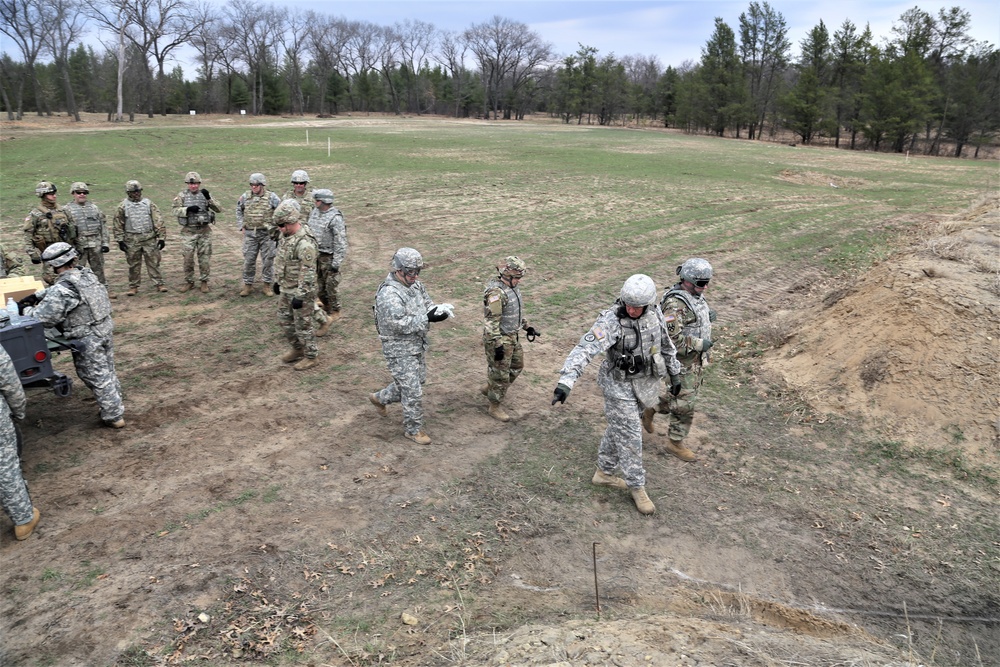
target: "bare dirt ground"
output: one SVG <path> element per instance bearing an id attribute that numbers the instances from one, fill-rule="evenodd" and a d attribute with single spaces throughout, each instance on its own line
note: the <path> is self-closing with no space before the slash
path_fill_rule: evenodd
<path id="1" fill-rule="evenodd" d="M 390 222 L 352 211 L 351 253 L 345 279 L 345 315 L 322 342 L 320 368 L 296 374 L 276 358 L 285 350 L 267 296 L 238 297 L 239 238 L 227 229 L 216 231 L 213 291 L 208 295 L 154 294 L 146 280 L 138 297 L 115 300 L 116 348 L 128 411 L 122 432 L 100 427 L 93 400 L 78 381 L 71 399 L 30 392 L 23 468 L 43 520 L 31 540 L 15 544 L 8 519 L 0 521 L 2 665 L 302 664 L 315 665 L 1000 665 L 1000 565 L 985 555 L 996 548 L 996 491 L 973 486 L 959 494 L 924 498 L 862 470 L 821 423 L 861 414 L 877 437 L 920 446 L 924 434 L 957 446 L 974 465 L 997 463 L 999 292 L 997 282 L 998 202 L 994 199 L 956 218 L 926 220 L 927 234 L 853 285 L 814 284 L 805 289 L 715 303 L 728 325 L 719 356 L 739 359 L 744 316 L 778 312 L 763 328 L 774 348 L 760 377 L 748 376 L 743 361 L 720 365 L 693 437 L 703 460 L 689 466 L 654 452 L 663 432 L 649 439 L 646 459 L 657 515 L 641 519 L 625 495 L 589 486 L 600 423 L 601 397 L 591 381 L 562 410 L 549 407 L 553 376 L 569 347 L 547 336 L 529 348 L 528 372 L 511 393 L 512 424 L 491 420 L 477 391 L 484 368 L 478 338 L 455 336 L 452 322 L 434 328 L 426 408 L 433 444 L 422 448 L 402 438 L 398 406 L 387 420 L 376 416 L 365 396 L 389 381 L 370 319 L 371 276 L 378 277 L 393 249 L 380 240 Z M 723 391 L 749 381 L 789 412 L 760 418 L 763 435 L 734 440 L 741 414 L 721 402 Z M 983 550 L 945 554 L 948 534 L 981 529 Z M 463 280 L 444 265 L 428 277 L 429 289 Z M 169 285 L 180 284 L 179 256 L 169 248 L 164 266 Z M 125 266 L 119 259 L 109 274 L 113 292 L 125 289 Z M 459 322 L 479 319 L 477 303 L 455 303 Z M 595 567 L 600 588 L 601 616 L 595 616 Z M 56 365 L 75 378 L 65 354 Z M 587 315 L 567 327 L 583 331 Z"/>

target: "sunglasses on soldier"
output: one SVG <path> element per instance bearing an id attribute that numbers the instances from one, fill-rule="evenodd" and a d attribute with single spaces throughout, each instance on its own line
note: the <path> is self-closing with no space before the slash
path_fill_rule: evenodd
<path id="1" fill-rule="evenodd" d="M 412 278 L 419 276 L 421 269 L 419 268 L 414 269 L 410 269 L 404 268 L 402 271 L 403 275 L 407 277 Z"/>
<path id="2" fill-rule="evenodd" d="M 708 286 L 708 285 L 710 281 L 709 279 L 704 279 L 706 280 L 697 280 L 693 281 L 693 284 L 697 287 L 702 288 Z"/>

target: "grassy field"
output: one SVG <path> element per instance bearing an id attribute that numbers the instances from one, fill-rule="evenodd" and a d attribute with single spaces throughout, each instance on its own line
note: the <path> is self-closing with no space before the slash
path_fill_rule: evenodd
<path id="1" fill-rule="evenodd" d="M 814 303 L 829 288 L 862 274 L 926 221 L 958 211 L 1000 186 L 997 163 L 909 157 L 687 136 L 679 133 L 523 123 L 341 118 L 322 125 L 238 124 L 219 118 L 174 118 L 109 130 L 102 122 L 58 132 L 0 126 L 0 240 L 20 248 L 20 226 L 39 179 L 55 181 L 64 204 L 72 181 L 86 180 L 94 200 L 110 217 L 128 179 L 137 178 L 167 219 L 169 239 L 163 265 L 170 285 L 179 284 L 180 262 L 169 205 L 191 169 L 224 207 L 216 232 L 212 300 L 174 293 L 116 300 L 116 349 L 135 421 L 115 444 L 139 463 L 96 467 L 109 448 L 42 450 L 26 472 L 41 490 L 68 471 L 101 476 L 163 464 L 136 506 L 161 493 L 169 510 L 146 520 L 159 559 L 204 584 L 197 605 L 179 594 L 119 640 L 118 664 L 150 665 L 220 647 L 218 629 L 179 620 L 196 608 L 236 624 L 266 608 L 280 616 L 275 598 L 309 600 L 313 623 L 335 639 L 313 655 L 323 664 L 461 664 L 464 656 L 418 658 L 420 645 L 552 618 L 590 613 L 587 589 L 555 601 L 497 586 L 504 572 L 557 580 L 587 568 L 584 547 L 597 540 L 616 558 L 607 582 L 609 619 L 665 610 L 666 564 L 705 563 L 701 578 L 754 582 L 762 599 L 794 594 L 799 603 L 825 601 L 888 642 L 911 622 L 900 609 L 908 597 L 960 617 L 994 618 L 999 603 L 998 470 L 961 457 L 961 441 L 913 452 L 847 418 L 817 418 L 802 398 L 766 385 L 757 373 L 772 311 Z M 661 290 L 672 282 L 674 267 L 690 255 L 708 257 L 716 269 L 709 300 L 719 312 L 719 362 L 710 367 L 698 423 L 704 460 L 688 467 L 649 451 L 645 461 L 659 510 L 655 523 L 641 519 L 615 493 L 587 485 L 603 423 L 592 369 L 562 411 L 547 408 L 561 360 L 631 273 L 648 272 Z M 313 187 L 330 187 L 346 219 L 352 246 L 343 292 L 349 311 L 322 353 L 335 360 L 310 375 L 275 372 L 273 352 L 281 349 L 271 320 L 236 296 L 240 259 L 233 210 L 251 172 L 262 171 L 279 195 L 297 168 L 308 170 Z M 395 248 L 416 246 L 431 267 L 424 275 L 437 302 L 456 302 L 460 318 L 432 334 L 431 435 L 458 433 L 448 462 L 407 462 L 428 475 L 449 471 L 428 494 L 390 453 L 403 449 L 366 417 L 350 421 L 349 390 L 363 391 L 384 369 L 367 308 Z M 530 270 L 522 286 L 543 342 L 529 349 L 528 368 L 517 386 L 519 419 L 502 428 L 467 407 L 483 378 L 478 299 L 495 261 L 512 252 L 526 259 Z M 4 584 L 4 595 L 32 590 L 79 604 L 129 557 L 124 547 L 85 561 L 76 552 L 44 559 L 44 570 Z M 224 446 L 226 420 L 261 437 L 233 455 L 223 483 L 192 477 L 173 483 L 172 437 L 203 429 Z M 321 535 L 281 523 L 281 538 L 267 533 L 284 507 L 320 504 L 340 493 L 356 499 L 342 513 L 355 518 L 374 496 L 382 508 L 362 528 Z M 989 645 L 994 624 L 937 625 L 924 618 L 916 648 L 935 665 L 974 664 L 972 646 Z M 278 437 L 306 453 L 312 438 L 350 444 L 288 474 L 248 462 L 250 452 Z M 252 554 L 263 539 L 282 547 L 239 578 L 231 567 L 244 555 L 236 548 L 201 554 L 214 535 L 235 526 Z M 422 634 L 404 636 L 397 628 L 401 599 L 439 620 Z M 50 643 L 30 664 L 71 664 L 72 649 Z M 95 520 L 125 512 L 117 497 L 94 501 L 82 500 Z M 283 651 L 254 655 L 273 664 L 306 664 L 289 639 Z M 240 423 L 239 401 L 248 398 L 270 421 Z M 272 415 L 322 406 L 305 427 Z M 124 259 L 113 251 L 112 292 L 124 290 Z M 178 397 L 185 384 L 209 411 L 190 410 Z M 227 375 L 199 393 L 205 367 Z M 329 470 L 339 470 L 345 484 L 329 483 Z M 941 519 L 941 497 L 956 517 Z"/>

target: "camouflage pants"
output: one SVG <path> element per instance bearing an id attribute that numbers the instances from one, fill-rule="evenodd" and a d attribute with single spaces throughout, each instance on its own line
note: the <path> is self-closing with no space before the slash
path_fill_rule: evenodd
<path id="1" fill-rule="evenodd" d="M 629 488 L 645 487 L 645 471 L 642 464 L 642 435 L 641 416 L 642 408 L 629 381 L 618 381 L 611 377 L 609 363 L 605 360 L 600 369 L 598 375 L 598 383 L 603 392 L 607 425 L 598 449 L 598 467 L 607 474 L 613 474 L 616 467 L 621 469 L 624 478 Z"/>
<path id="2" fill-rule="evenodd" d="M 317 300 L 314 304 L 312 312 L 313 327 L 316 329 L 324 325 L 329 320 L 329 316 L 324 309 L 320 306 Z"/>
<path id="3" fill-rule="evenodd" d="M 423 426 L 422 394 L 426 376 L 425 352 L 419 354 L 396 357 L 385 356 L 388 369 L 393 378 L 393 382 L 375 394 L 377 398 L 383 405 L 400 402 L 402 407 L 405 433 L 412 435 L 421 431 Z"/>
<path id="4" fill-rule="evenodd" d="M 512 335 L 502 336 L 500 341 L 504 349 L 504 357 L 499 361 L 495 359 L 495 342 L 488 338 L 484 338 L 484 347 L 488 365 L 488 387 L 487 398 L 492 403 L 501 403 L 508 389 L 520 374 L 524 368 L 523 355 L 523 348 L 516 333 Z"/>
<path id="5" fill-rule="evenodd" d="M 271 239 L 267 228 L 247 229 L 243 231 L 243 239 L 242 250 L 244 261 L 242 280 L 244 284 L 252 285 L 255 280 L 257 255 L 261 256 L 261 282 L 270 285 L 273 281 L 273 263 L 276 252 L 276 243 Z"/>
<path id="6" fill-rule="evenodd" d="M 134 288 L 139 287 L 141 280 L 141 268 L 144 260 L 149 278 L 157 286 L 165 284 L 159 268 L 161 257 L 161 253 L 155 233 L 141 234 L 126 233 L 125 237 L 129 287 Z"/>
<path id="7" fill-rule="evenodd" d="M 319 253 L 317 263 L 317 282 L 319 289 L 319 298 L 328 312 L 340 311 L 341 307 L 338 290 L 341 279 L 341 275 L 340 271 L 333 272 L 331 264 L 332 253 Z"/>
<path id="8" fill-rule="evenodd" d="M 676 398 L 668 393 L 661 396 L 657 412 L 668 415 L 669 422 L 668 429 L 668 438 L 673 441 L 680 441 L 688 436 L 693 421 L 698 392 L 703 380 L 701 363 L 697 363 L 685 368 L 685 373 L 681 375 L 681 391 Z"/>
<path id="9" fill-rule="evenodd" d="M 17 454 L 15 429 L 9 412 L 0 418 L 0 503 L 7 514 L 15 525 L 23 525 L 29 523 L 33 518 L 33 508 L 25 481 L 21 472 L 20 460 Z"/>
<path id="10" fill-rule="evenodd" d="M 210 275 L 210 264 L 212 252 L 212 231 L 210 226 L 204 225 L 199 227 L 181 226 L 180 232 L 183 266 L 185 281 L 190 284 L 195 284 L 195 259 L 196 255 L 199 271 L 199 281 L 208 282 Z"/>
<path id="11" fill-rule="evenodd" d="M 291 303 L 293 297 L 282 290 L 278 302 L 278 317 L 281 328 L 286 338 L 295 349 L 303 351 L 307 358 L 316 358 L 318 354 L 318 348 L 313 330 L 313 304 L 315 300 L 314 294 L 302 298 L 303 306 L 298 309 L 293 309 Z"/>
<path id="12" fill-rule="evenodd" d="M 115 370 L 113 344 L 110 337 L 106 338 L 99 336 L 88 336 L 83 338 L 72 340 L 74 365 L 79 378 L 93 393 L 100 410 L 101 419 L 109 422 L 116 421 L 124 416 L 124 408 L 121 389 Z"/>
<path id="13" fill-rule="evenodd" d="M 81 237 L 78 241 L 80 241 L 79 254 L 79 258 L 76 265 L 80 267 L 90 267 L 103 285 L 107 285 L 104 269 L 104 254 L 101 250 L 101 239 L 97 238 L 93 239 L 85 238 Z"/>

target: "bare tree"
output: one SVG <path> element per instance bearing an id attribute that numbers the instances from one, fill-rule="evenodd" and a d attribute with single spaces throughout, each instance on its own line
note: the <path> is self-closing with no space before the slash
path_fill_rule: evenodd
<path id="1" fill-rule="evenodd" d="M 399 63 L 400 41 L 398 33 L 392 27 L 382 27 L 374 33 L 372 44 L 376 58 L 377 68 L 383 77 L 390 95 L 393 110 L 397 115 L 401 112 L 399 96 L 394 80 L 394 76 Z"/>
<path id="2" fill-rule="evenodd" d="M 50 8 L 40 0 L 0 0 L 0 30 L 16 43 L 24 58 L 27 76 L 31 77 L 36 103 L 36 112 L 39 116 L 52 114 L 43 95 L 35 68 L 35 63 L 44 45 L 50 38 L 52 27 L 52 18 Z M 23 118 L 23 77 L 18 81 L 17 102 L 17 118 Z"/>
<path id="3" fill-rule="evenodd" d="M 479 65 L 481 78 L 484 88 L 484 114 L 491 110 L 495 119 L 499 118 L 499 109 L 504 106 L 506 119 L 510 117 L 510 111 L 518 94 L 535 73 L 537 68 L 551 57 L 551 47 L 543 43 L 538 35 L 529 29 L 526 24 L 495 15 L 491 20 L 481 24 L 475 24 L 464 32 L 463 36 Z"/>
<path id="4" fill-rule="evenodd" d="M 748 87 L 750 107 L 748 117 L 749 121 L 748 138 L 753 139 L 761 134 L 765 119 L 777 98 L 783 75 L 789 62 L 790 43 L 787 38 L 787 25 L 782 14 L 774 9 L 766 2 L 761 3 L 750 2 L 749 11 L 740 15 L 740 53 Z"/>
<path id="5" fill-rule="evenodd" d="M 75 0 L 47 0 L 50 4 L 53 23 L 52 39 L 45 49 L 52 55 L 58 71 L 63 82 L 68 114 L 72 115 L 76 121 L 80 122 L 80 116 L 77 107 L 70 77 L 69 66 L 69 55 L 72 46 L 77 40 L 82 31 L 86 21 L 82 6 Z"/>
<path id="6" fill-rule="evenodd" d="M 406 87 L 407 105 L 408 110 L 420 114 L 422 110 L 421 70 L 434 41 L 435 28 L 432 24 L 417 20 L 408 19 L 400 23 L 395 23 L 395 31 L 399 39 L 400 55 Z"/>
<path id="7" fill-rule="evenodd" d="M 375 66 L 377 60 L 376 41 L 381 28 L 375 24 L 368 22 L 350 22 L 348 26 L 348 36 L 345 47 L 345 57 L 344 62 L 351 80 L 350 92 L 352 99 L 352 107 L 360 101 L 362 110 L 370 110 L 370 104 L 373 95 L 367 75 Z M 355 100 L 355 96 L 361 99 Z"/>
<path id="8" fill-rule="evenodd" d="M 284 14 L 282 24 L 277 33 L 277 41 L 282 45 L 285 56 L 285 78 L 291 95 L 292 113 L 302 115 L 305 105 L 302 88 L 303 66 L 302 61 L 305 55 L 305 48 L 308 38 L 308 26 L 311 18 L 309 14 L 291 11 Z"/>
<path id="9" fill-rule="evenodd" d="M 203 86 L 202 103 L 204 110 L 209 113 L 215 111 L 216 105 L 213 92 L 214 78 L 217 65 L 224 51 L 220 37 L 221 25 L 221 18 L 215 7 L 206 0 L 202 0 L 196 5 L 192 6 L 189 16 L 197 28 L 191 37 L 191 44 L 198 53 L 198 68 L 201 74 Z"/>
<path id="10" fill-rule="evenodd" d="M 348 24 L 345 20 L 321 16 L 310 11 L 307 15 L 308 20 L 307 47 L 312 56 L 312 64 L 317 77 L 317 85 L 319 97 L 319 112 L 321 116 L 327 114 L 327 97 L 330 78 L 334 72 L 341 68 L 349 35 Z"/>
<path id="11" fill-rule="evenodd" d="M 229 0 L 228 11 L 230 19 L 226 29 L 228 33 L 227 38 L 232 46 L 234 58 L 232 64 L 241 61 L 246 65 L 247 70 L 246 74 L 247 82 L 252 94 L 251 113 L 257 115 L 263 112 L 264 80 L 265 71 L 274 66 L 278 27 L 281 21 L 282 12 L 277 10 L 272 6 L 267 10 L 253 0 Z M 239 73 L 234 67 L 233 72 Z"/>
<path id="12" fill-rule="evenodd" d="M 464 96 L 465 67 L 464 66 L 465 54 L 468 48 L 467 43 L 461 34 L 446 31 L 441 33 L 439 40 L 439 49 L 431 56 L 446 69 L 450 76 L 452 84 L 452 94 L 455 100 L 454 115 L 458 118 L 461 114 L 462 100 Z"/>

